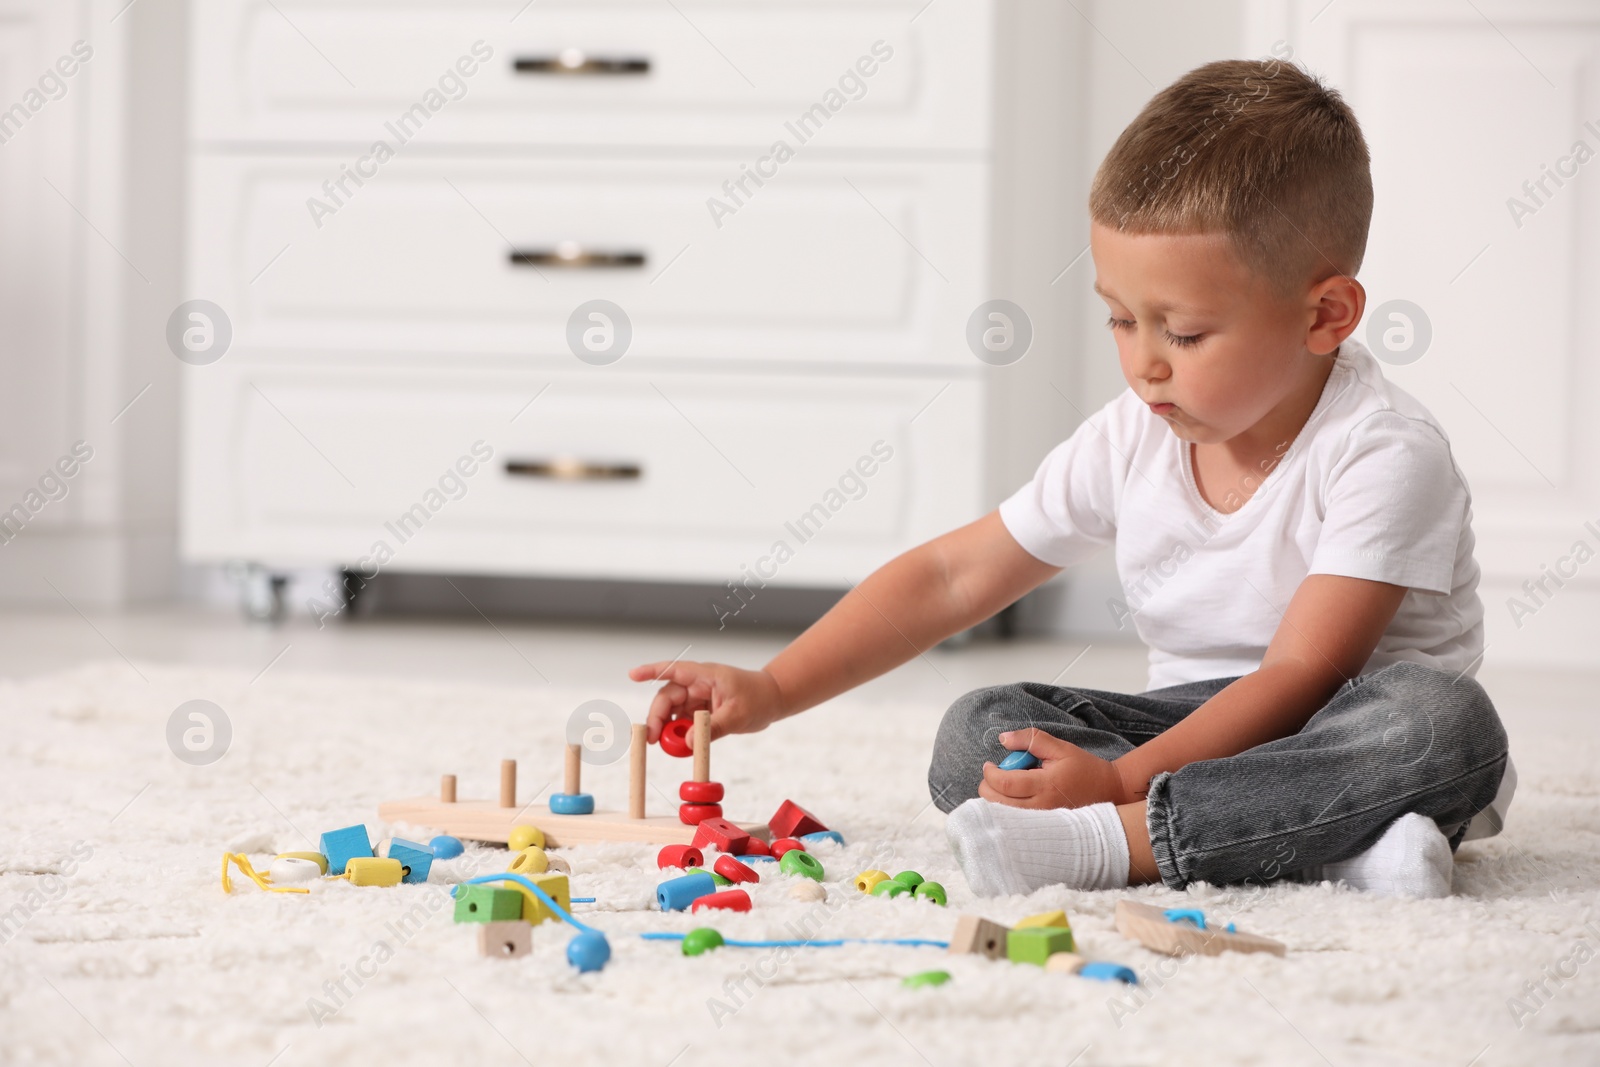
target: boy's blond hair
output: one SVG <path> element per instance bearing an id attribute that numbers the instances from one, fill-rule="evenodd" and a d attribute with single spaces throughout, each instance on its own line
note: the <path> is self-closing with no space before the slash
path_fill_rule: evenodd
<path id="1" fill-rule="evenodd" d="M 1097 171 L 1089 199 L 1093 221 L 1124 232 L 1175 234 L 1223 233 L 1229 236 L 1245 265 L 1286 291 L 1334 274 L 1354 275 L 1364 255 L 1373 202 L 1368 149 L 1355 116 L 1339 94 L 1293 64 L 1273 59 L 1218 61 L 1196 68 L 1156 95 L 1123 132 Z"/>

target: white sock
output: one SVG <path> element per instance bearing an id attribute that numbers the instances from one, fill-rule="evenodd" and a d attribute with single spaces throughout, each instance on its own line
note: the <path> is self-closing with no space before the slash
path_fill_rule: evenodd
<path id="1" fill-rule="evenodd" d="M 1368 849 L 1348 859 L 1309 869 L 1306 873 L 1313 878 L 1341 882 L 1378 895 L 1414 898 L 1434 898 L 1450 896 L 1452 890 L 1453 858 L 1448 841 L 1432 818 L 1410 812 L 1392 822 L 1379 840 Z"/>
<path id="2" fill-rule="evenodd" d="M 1074 809 L 1025 809 L 972 798 L 951 812 L 946 823 L 947 837 L 972 890 L 981 897 L 1026 893 L 1048 885 L 1063 884 L 1074 889 L 1127 888 L 1130 850 L 1115 806 L 1105 802 Z"/>

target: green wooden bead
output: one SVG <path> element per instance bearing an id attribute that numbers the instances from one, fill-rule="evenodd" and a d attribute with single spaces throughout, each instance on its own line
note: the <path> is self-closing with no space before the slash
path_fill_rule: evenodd
<path id="1" fill-rule="evenodd" d="M 914 890 L 914 889 L 925 881 L 924 877 L 917 872 L 911 870 L 907 870 L 894 875 L 894 880 L 898 881 Z"/>
<path id="2" fill-rule="evenodd" d="M 932 987 L 944 984 L 951 979 L 950 973 L 942 970 L 932 970 L 908 976 L 902 980 L 902 985 L 907 988 L 917 988 Z"/>
<path id="3" fill-rule="evenodd" d="M 886 896 L 892 898 L 912 892 L 911 888 L 895 879 L 886 879 L 877 883 L 871 890 L 871 894 L 877 896 Z"/>
<path id="4" fill-rule="evenodd" d="M 683 956 L 698 956 L 724 945 L 724 940 L 718 931 L 713 928 L 706 927 L 693 929 L 685 935 L 681 943 Z"/>
<path id="5" fill-rule="evenodd" d="M 825 872 L 822 864 L 811 853 L 798 849 L 792 849 L 784 853 L 779 862 L 779 867 L 783 872 L 808 878 L 818 882 L 823 881 Z"/>
<path id="6" fill-rule="evenodd" d="M 1028 927 L 1012 929 L 1007 938 L 1007 955 L 1012 962 L 1027 962 L 1043 966 L 1050 955 L 1061 952 L 1073 952 L 1074 942 L 1071 930 L 1063 927 Z"/>
<path id="7" fill-rule="evenodd" d="M 925 881 L 915 887 L 914 894 L 918 899 L 930 900 L 940 906 L 946 906 L 947 902 L 946 891 L 940 883 Z"/>
<path id="8" fill-rule="evenodd" d="M 699 873 L 709 874 L 714 880 L 716 885 L 720 887 L 731 885 L 731 880 L 727 878 L 719 873 L 699 867 L 695 867 L 687 869 L 686 874 Z"/>

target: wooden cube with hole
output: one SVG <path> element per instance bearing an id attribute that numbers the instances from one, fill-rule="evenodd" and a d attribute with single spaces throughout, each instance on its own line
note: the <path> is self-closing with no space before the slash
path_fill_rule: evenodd
<path id="1" fill-rule="evenodd" d="M 1006 959 L 1009 928 L 1001 924 L 975 916 L 963 915 L 958 918 L 958 924 L 949 941 L 949 952 L 959 954 L 979 954 L 991 959 Z"/>
<path id="2" fill-rule="evenodd" d="M 531 925 L 520 920 L 486 922 L 477 927 L 477 946 L 480 955 L 495 958 L 518 958 L 532 954 Z"/>

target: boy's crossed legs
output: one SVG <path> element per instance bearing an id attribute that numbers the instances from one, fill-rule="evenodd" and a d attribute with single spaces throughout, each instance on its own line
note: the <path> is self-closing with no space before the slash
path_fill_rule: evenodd
<path id="1" fill-rule="evenodd" d="M 1475 681 L 1405 662 L 1366 675 L 1342 687 L 1299 733 L 1226 758 L 1197 762 L 1154 778 L 1144 804 L 1036 811 L 974 801 L 953 813 L 948 830 L 969 880 L 980 894 L 1016 892 L 1062 882 L 1077 888 L 1109 888 L 1158 878 L 1173 889 L 1201 880 L 1216 884 L 1332 879 L 1395 895 L 1432 896 L 1448 893 L 1451 853 L 1472 817 L 1493 800 L 1506 764 L 1506 736 L 1491 703 Z M 1026 683 L 976 691 L 952 705 L 941 726 L 928 779 L 934 800 L 947 813 L 976 795 L 984 762 L 1004 757 L 1000 733 L 1034 726 L 1105 759 L 1114 759 L 1181 720 L 1233 680 L 1220 678 L 1131 696 Z M 1439 826 L 1461 825 L 1446 843 Z"/>

